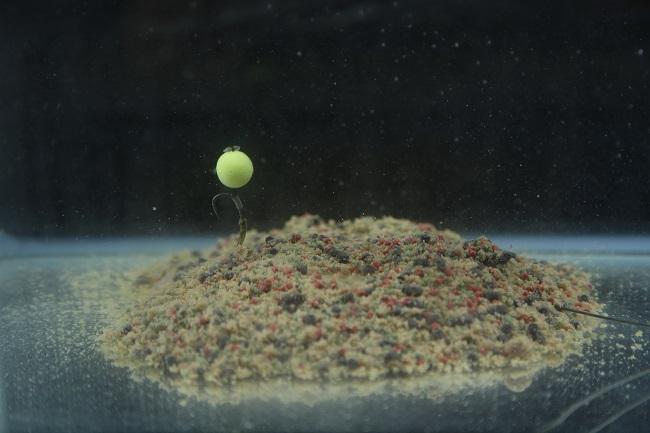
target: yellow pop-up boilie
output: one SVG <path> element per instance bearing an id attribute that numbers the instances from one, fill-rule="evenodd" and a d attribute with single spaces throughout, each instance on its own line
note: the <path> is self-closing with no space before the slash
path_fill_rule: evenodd
<path id="1" fill-rule="evenodd" d="M 253 174 L 253 165 L 251 160 L 245 153 L 240 151 L 238 146 L 225 148 L 223 153 L 219 158 L 216 165 L 216 173 L 220 182 L 227 187 L 234 189 L 243 187 L 249 182 Z M 222 193 L 214 196 L 212 200 L 212 207 L 218 218 L 219 216 L 216 205 L 216 201 L 223 197 L 230 198 L 236 206 L 240 217 L 239 220 L 240 234 L 238 242 L 242 246 L 247 230 L 247 221 L 243 214 L 243 205 L 240 198 L 236 194 L 226 193 Z"/>
<path id="2" fill-rule="evenodd" d="M 249 182 L 253 174 L 253 164 L 249 157 L 243 152 L 239 150 L 239 146 L 234 148 L 226 148 L 223 153 L 219 158 L 216 165 L 216 173 L 221 183 L 230 188 L 241 188 Z"/>

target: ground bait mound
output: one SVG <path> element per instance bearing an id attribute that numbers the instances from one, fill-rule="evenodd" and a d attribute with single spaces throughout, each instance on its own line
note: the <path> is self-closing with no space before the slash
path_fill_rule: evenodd
<path id="1" fill-rule="evenodd" d="M 133 283 L 133 290 L 148 291 L 148 300 L 132 307 L 113 328 L 105 330 L 100 339 L 104 352 L 118 364 L 180 388 L 230 387 L 279 379 L 295 382 L 370 382 L 388 379 L 492 372 L 505 380 L 516 372 L 530 376 L 543 367 L 562 363 L 570 353 L 578 353 L 595 325 L 595 320 L 556 309 L 559 304 L 594 312 L 600 310 L 587 275 L 571 267 L 532 260 L 499 248 L 486 237 L 465 241 L 449 230 L 436 230 L 432 225 L 391 218 L 361 218 L 351 221 L 327 222 L 312 214 L 291 218 L 280 231 L 250 232 L 243 247 L 237 247 L 235 237 L 219 240 L 214 249 L 178 254 L 165 263 L 144 271 Z"/>

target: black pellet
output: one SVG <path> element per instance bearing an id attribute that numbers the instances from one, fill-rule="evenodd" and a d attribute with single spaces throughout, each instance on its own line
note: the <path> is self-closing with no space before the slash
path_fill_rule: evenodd
<path id="1" fill-rule="evenodd" d="M 308 268 L 306 264 L 301 262 L 301 263 L 296 264 L 295 267 L 296 270 L 303 275 L 306 275 L 308 272 Z"/>
<path id="2" fill-rule="evenodd" d="M 583 302 L 587 302 L 589 301 L 589 297 L 585 294 L 583 294 L 578 297 L 579 302 L 580 301 Z"/>
<path id="3" fill-rule="evenodd" d="M 350 369 L 357 369 L 360 365 L 358 361 L 356 359 L 352 358 L 351 359 L 347 359 L 345 365 Z"/>
<path id="4" fill-rule="evenodd" d="M 510 259 L 515 258 L 518 256 L 514 253 L 509 251 L 503 251 L 502 253 L 497 260 L 497 263 L 501 265 L 505 265 Z"/>
<path id="5" fill-rule="evenodd" d="M 439 315 L 436 314 L 431 312 L 424 312 L 423 317 L 428 325 L 430 325 L 435 322 L 436 323 L 440 323 L 441 320 Z"/>
<path id="6" fill-rule="evenodd" d="M 471 324 L 474 320 L 474 317 L 470 315 L 466 314 L 452 318 L 448 321 L 451 326 L 463 326 Z"/>
<path id="7" fill-rule="evenodd" d="M 500 293 L 494 290 L 487 290 L 485 293 L 485 298 L 489 301 L 495 301 L 500 299 Z"/>
<path id="8" fill-rule="evenodd" d="M 304 316 L 303 316 L 302 320 L 304 325 L 316 325 L 317 321 L 316 317 L 312 314 L 308 314 Z"/>
<path id="9" fill-rule="evenodd" d="M 131 324 L 127 324 L 127 325 L 123 327 L 122 331 L 122 335 L 126 335 L 132 330 L 132 326 Z"/>
<path id="10" fill-rule="evenodd" d="M 353 303 L 355 300 L 354 294 L 353 294 L 349 292 L 341 296 L 340 301 L 343 303 Z"/>
<path id="11" fill-rule="evenodd" d="M 365 264 L 361 266 L 360 271 L 363 275 L 367 275 L 372 274 L 376 271 L 374 267 L 372 265 L 368 264 Z"/>
<path id="12" fill-rule="evenodd" d="M 401 356 L 398 352 L 392 351 L 388 351 L 384 356 L 384 362 L 386 363 L 390 363 L 396 361 L 398 361 L 401 357 Z"/>
<path id="13" fill-rule="evenodd" d="M 335 248 L 332 248 L 326 252 L 329 255 L 340 263 L 349 263 L 349 255 L 343 251 Z"/>
<path id="14" fill-rule="evenodd" d="M 401 290 L 404 295 L 409 296 L 414 296 L 416 297 L 422 295 L 423 291 L 424 290 L 420 287 L 416 285 L 410 285 L 406 286 L 403 286 Z"/>
<path id="15" fill-rule="evenodd" d="M 527 333 L 532 340 L 541 344 L 545 344 L 545 338 L 540 329 L 538 325 L 534 323 L 530 324 L 529 324 L 527 329 Z"/>
<path id="16" fill-rule="evenodd" d="M 198 276 L 198 280 L 200 283 L 204 283 L 209 277 L 213 275 L 211 272 L 203 272 Z"/>
<path id="17" fill-rule="evenodd" d="M 290 294 L 287 294 L 282 297 L 280 302 L 284 310 L 292 313 L 296 311 L 299 306 L 304 303 L 305 299 L 304 295 L 300 293 L 294 293 Z"/>
<path id="18" fill-rule="evenodd" d="M 219 348 L 219 349 L 223 350 L 230 340 L 230 337 L 227 335 L 222 335 L 217 338 L 217 345 Z"/>
<path id="19" fill-rule="evenodd" d="M 366 263 L 371 263 L 374 259 L 373 255 L 369 253 L 364 253 L 360 258 L 360 260 Z"/>
<path id="20" fill-rule="evenodd" d="M 431 263 L 429 259 L 425 257 L 418 257 L 413 261 L 413 265 L 416 266 L 428 267 L 431 266 Z"/>

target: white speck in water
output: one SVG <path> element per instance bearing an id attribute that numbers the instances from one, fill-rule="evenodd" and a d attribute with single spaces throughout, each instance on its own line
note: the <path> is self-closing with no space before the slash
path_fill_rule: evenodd
<path id="1" fill-rule="evenodd" d="M 639 56 L 643 56 L 644 52 L 644 49 L 641 48 L 637 50 L 637 55 Z"/>
<path id="2" fill-rule="evenodd" d="M 303 56 L 302 55 L 302 52 L 301 51 L 297 51 L 296 55 L 299 57 Z"/>
<path id="3" fill-rule="evenodd" d="M 152 209 L 152 211 L 157 211 L 157 207 L 155 206 L 153 206 Z"/>
<path id="4" fill-rule="evenodd" d="M 460 44 L 459 46 L 459 42 L 454 42 L 453 47 L 455 48 L 459 48 Z"/>
<path id="5" fill-rule="evenodd" d="M 398 82 L 399 81 L 399 77 L 397 76 L 396 75 L 393 79 L 394 82 Z"/>

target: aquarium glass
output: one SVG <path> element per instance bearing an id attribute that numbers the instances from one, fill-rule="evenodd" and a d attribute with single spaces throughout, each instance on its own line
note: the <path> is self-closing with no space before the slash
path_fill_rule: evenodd
<path id="1" fill-rule="evenodd" d="M 36 2 L 7 0 L 0 9 L 0 433 L 33 432 L 646 432 L 650 421 L 650 3 L 642 1 L 325 0 Z"/>

